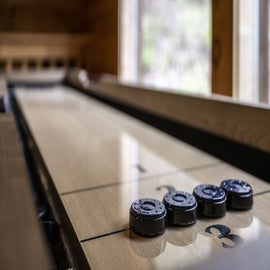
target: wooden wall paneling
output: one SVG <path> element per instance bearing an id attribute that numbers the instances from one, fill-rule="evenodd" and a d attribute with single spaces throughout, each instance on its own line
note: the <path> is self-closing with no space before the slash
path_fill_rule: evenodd
<path id="1" fill-rule="evenodd" d="M 14 0 L 3 0 L 0 4 L 0 14 L 1 18 L 0 27 L 0 31 L 17 32 L 68 32 L 73 33 L 88 32 L 90 27 L 88 20 L 89 19 L 85 14 L 91 7 L 91 2 L 83 0 L 75 1 L 74 0 L 68 1 L 53 1 L 51 0 L 47 1 L 45 6 L 43 1 L 38 1 L 28 0 L 24 1 Z"/>
<path id="2" fill-rule="evenodd" d="M 38 223 L 36 210 L 34 206 L 34 201 L 26 169 L 25 163 L 20 146 L 14 119 L 12 115 L 0 115 L 0 150 L 1 154 L 0 159 L 0 190 L 1 194 L 0 199 L 0 208 L 1 218 L 0 229 L 1 245 L 0 249 L 1 257 L 1 269 L 49 269 L 49 263 L 46 252 L 44 240 L 41 234 L 40 224 Z"/>
<path id="3" fill-rule="evenodd" d="M 0 33 L 0 59 L 3 64 L 3 69 L 9 72 L 13 70 L 41 69 L 56 68 L 62 68 L 77 65 L 83 68 L 83 59 L 87 58 L 88 53 L 91 51 L 91 37 L 89 34 L 47 33 Z"/>
<path id="4" fill-rule="evenodd" d="M 85 46 L 80 50 L 82 58 L 77 61 L 80 67 L 85 67 L 91 73 L 97 74 L 108 73 L 117 74 L 118 70 L 118 0 L 107 0 L 101 2 L 97 0 L 90 1 L 82 0 L 76 1 L 72 0 L 67 2 L 63 1 L 54 1 L 50 0 L 45 4 L 41 1 L 25 0 L 27 1 L 9 0 L 3 0 L 0 4 L 0 15 L 1 19 L 0 26 L 0 32 L 15 33 L 54 33 L 59 36 L 54 39 L 55 42 L 62 39 L 61 33 L 72 34 L 89 34 L 94 38 L 91 47 Z M 40 40 L 40 45 L 48 43 L 45 36 Z M 12 65 L 7 60 L 7 70 L 12 70 Z M 30 42 L 35 42 L 40 39 L 32 39 Z M 1 35 L 0 37 L 0 44 L 2 44 Z"/>
<path id="5" fill-rule="evenodd" d="M 228 96 L 232 96 L 233 86 L 233 4 L 234 0 L 212 0 L 212 93 L 224 95 Z"/>
<path id="6" fill-rule="evenodd" d="M 88 68 L 92 73 L 97 74 L 107 73 L 116 74 L 118 73 L 118 18 L 121 14 L 118 14 L 118 0 L 111 0 L 101 1 L 95 0 L 91 2 L 91 9 L 89 10 L 89 14 L 91 30 L 90 31 L 93 38 L 92 50 L 89 54 L 89 58 L 90 67 L 87 65 Z"/>
<path id="7" fill-rule="evenodd" d="M 30 32 L 32 31 L 24 32 L 11 32 L 5 31 L 0 33 L 0 46 L 5 44 L 10 45 L 38 45 L 71 46 L 69 47 L 78 46 L 90 42 L 90 33 L 74 33 L 62 32 L 58 33 L 50 32 Z"/>

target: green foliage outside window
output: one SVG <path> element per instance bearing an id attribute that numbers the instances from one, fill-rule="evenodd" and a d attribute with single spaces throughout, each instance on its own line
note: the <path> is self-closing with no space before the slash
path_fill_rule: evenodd
<path id="1" fill-rule="evenodd" d="M 142 3 L 141 55 L 140 80 L 145 83 L 161 87 L 165 87 L 191 93 L 210 94 L 210 81 L 211 27 L 211 0 L 143 0 Z"/>

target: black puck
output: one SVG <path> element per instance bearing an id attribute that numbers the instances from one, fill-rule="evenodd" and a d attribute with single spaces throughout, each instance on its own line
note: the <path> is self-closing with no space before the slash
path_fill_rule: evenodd
<path id="1" fill-rule="evenodd" d="M 140 199 L 133 202 L 130 209 L 130 220 L 129 218 L 130 227 L 134 232 L 140 235 L 150 237 L 159 235 L 163 234 L 165 230 L 166 220 L 166 211 L 165 207 L 163 203 L 157 200 L 148 198 L 143 198 L 145 199 Z"/>
<path id="2" fill-rule="evenodd" d="M 253 204 L 253 191 L 251 186 L 247 183 L 241 180 L 233 179 L 223 180 L 220 186 L 225 192 L 227 196 L 227 207 L 232 209 L 241 210 L 248 210 L 252 208 Z"/>
<path id="3" fill-rule="evenodd" d="M 167 220 L 168 224 L 186 226 L 194 224 L 196 221 L 197 202 L 194 196 L 186 192 L 182 191 L 173 191 L 165 194 L 163 198 L 163 202 L 166 208 L 167 212 Z"/>
<path id="4" fill-rule="evenodd" d="M 212 185 L 207 184 L 203 184 L 194 188 L 193 193 L 198 203 L 198 214 L 207 217 L 215 218 L 222 217 L 226 214 L 226 196 L 225 192 L 222 188 Z"/>

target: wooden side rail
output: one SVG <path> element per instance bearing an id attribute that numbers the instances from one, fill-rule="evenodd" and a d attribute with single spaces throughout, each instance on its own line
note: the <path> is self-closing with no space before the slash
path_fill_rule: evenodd
<path id="1" fill-rule="evenodd" d="M 84 91 L 119 102 L 146 112 L 148 112 L 167 119 L 184 124 L 227 139 L 239 143 L 270 153 L 270 131 L 268 127 L 270 119 L 270 107 L 262 104 L 250 104 L 237 102 L 231 98 L 224 97 L 216 95 L 209 97 L 182 94 L 162 89 L 154 89 L 140 85 L 124 84 L 119 82 L 112 76 L 106 76 L 101 80 L 97 82 L 92 81 L 84 84 L 79 78 L 75 81 L 72 75 L 68 74 L 67 79 L 70 84 L 84 89 Z"/>
<path id="2" fill-rule="evenodd" d="M 270 132 L 268 125 L 270 118 L 270 110 L 269 106 L 259 104 L 255 105 L 236 102 L 229 98 L 224 98 L 220 96 L 206 97 L 195 96 L 149 89 L 142 87 L 109 83 L 102 83 L 97 86 L 93 85 L 93 89 L 97 89 L 101 93 L 115 99 L 156 114 L 166 118 L 174 120 L 226 138 L 230 140 L 245 144 L 270 153 Z"/>
<path id="3" fill-rule="evenodd" d="M 227 162 L 261 178 L 268 180 L 270 176 L 268 165 L 270 161 L 270 131 L 267 124 L 270 120 L 270 107 L 265 105 L 257 104 L 250 104 L 237 102 L 230 98 L 226 98 L 216 95 L 209 97 L 182 94 L 178 92 L 166 91 L 167 89 L 148 88 L 141 85 L 121 84 L 116 77 L 107 75 L 98 80 L 87 80 L 87 76 L 80 76 L 84 73 L 69 71 L 66 78 L 67 84 L 78 88 L 85 93 L 117 108 L 149 124 L 154 126 L 179 139 L 189 143 Z"/>
<path id="4" fill-rule="evenodd" d="M 7 94 L 7 90 L 6 79 L 4 75 L 5 74 L 0 74 L 0 96 L 6 96 Z"/>
<path id="5" fill-rule="evenodd" d="M 1 113 L 5 112 L 4 99 L 7 98 L 7 88 L 6 79 L 4 75 L 2 74 L 0 74 L 0 113 Z"/>
<path id="6" fill-rule="evenodd" d="M 35 211 L 33 199 L 30 186 L 27 175 L 25 164 L 20 146 L 13 115 L 0 115 L 0 204 L 0 211 L 1 215 L 0 232 L 1 246 L 0 244 L 1 269 L 49 269 L 48 260 L 41 231 L 37 219 L 37 215 Z"/>

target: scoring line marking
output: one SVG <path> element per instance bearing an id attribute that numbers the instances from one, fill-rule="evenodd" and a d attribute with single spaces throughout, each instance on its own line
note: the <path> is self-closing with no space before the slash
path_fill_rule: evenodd
<path id="1" fill-rule="evenodd" d="M 130 229 L 128 228 L 126 229 L 119 230 L 104 234 L 93 237 L 88 238 L 81 240 L 80 239 L 80 243 L 86 242 L 92 240 L 97 239 L 111 235 L 126 231 L 127 231 Z"/>
<path id="2" fill-rule="evenodd" d="M 161 177 L 163 176 L 176 174 L 182 172 L 187 172 L 199 170 L 209 168 L 214 167 L 224 162 L 216 162 L 208 164 L 196 166 L 190 168 L 184 169 L 178 169 L 174 171 L 168 172 L 163 173 L 149 176 L 143 177 L 140 178 L 135 180 L 131 180 L 119 182 L 115 182 L 108 184 L 100 185 L 93 187 L 86 188 L 69 191 L 60 193 L 61 197 L 62 196 L 89 191 L 103 188 L 115 186 L 133 182 L 140 181 L 150 180 L 151 179 Z"/>
<path id="3" fill-rule="evenodd" d="M 254 195 L 254 196 L 258 196 L 263 195 L 269 193 L 270 193 L 270 190 L 266 190 L 266 191 L 259 192 L 255 194 Z"/>

